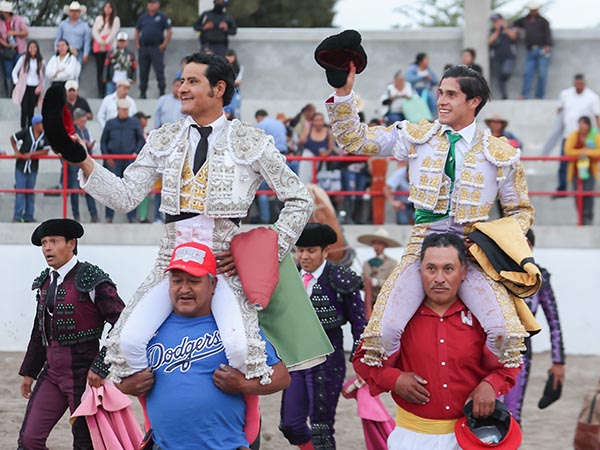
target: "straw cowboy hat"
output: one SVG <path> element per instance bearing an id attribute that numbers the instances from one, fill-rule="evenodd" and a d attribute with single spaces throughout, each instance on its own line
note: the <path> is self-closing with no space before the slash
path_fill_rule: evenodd
<path id="1" fill-rule="evenodd" d="M 387 247 L 400 247 L 401 245 L 399 242 L 391 238 L 387 230 L 380 228 L 372 234 L 366 234 L 358 236 L 358 241 L 363 244 L 368 245 L 372 245 L 373 241 L 380 241 L 385 243 Z"/>
<path id="2" fill-rule="evenodd" d="M 489 126 L 491 121 L 492 122 L 501 122 L 503 123 L 503 127 L 506 127 L 508 124 L 508 120 L 505 118 L 500 114 L 493 114 L 493 115 L 485 119 L 485 122 L 487 126 Z"/>
<path id="3" fill-rule="evenodd" d="M 70 5 L 65 5 L 63 8 L 64 13 L 67 14 L 71 11 L 80 11 L 83 16 L 86 12 L 88 8 L 84 5 L 81 5 L 78 1 L 74 1 L 69 4 Z"/>
<path id="4" fill-rule="evenodd" d="M 4 12 L 12 14 L 13 12 L 13 5 L 11 2 L 7 1 L 0 1 L 0 12 Z"/>
<path id="5" fill-rule="evenodd" d="M 527 2 L 526 8 L 530 10 L 539 10 L 544 4 L 542 1 L 534 0 Z"/>

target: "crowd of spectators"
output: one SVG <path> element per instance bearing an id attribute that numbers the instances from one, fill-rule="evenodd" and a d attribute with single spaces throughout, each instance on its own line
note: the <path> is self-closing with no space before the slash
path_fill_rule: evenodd
<path id="1" fill-rule="evenodd" d="M 154 68 L 160 96 L 153 115 L 155 128 L 181 118 L 179 92 L 181 70 L 172 77 L 165 75 L 164 56 L 172 35 L 171 20 L 161 9 L 160 0 L 147 0 L 146 9 L 136 23 L 133 50 L 128 34 L 120 29 L 121 23 L 115 4 L 108 0 L 91 26 L 81 17 L 86 15 L 86 6 L 74 1 L 64 7 L 65 18 L 58 24 L 54 43 L 56 53 L 46 60 L 35 40 L 27 41 L 28 31 L 24 18 L 13 14 L 12 2 L 0 1 L 0 46 L 5 90 L 21 108 L 20 134 L 31 128 L 36 109 L 40 109 L 45 85 L 58 84 L 65 86 L 68 105 L 73 116 L 78 108 L 79 121 L 96 119 L 102 129 L 99 141 L 88 138 L 90 153 L 136 154 L 148 133 L 145 129 L 149 115 L 139 110 L 130 90 L 139 82 L 138 98 L 147 98 L 150 69 Z M 523 86 L 520 98 L 529 98 L 536 75 L 535 97 L 543 99 L 552 45 L 550 24 L 539 12 L 540 2 L 529 1 L 527 16 L 510 23 L 499 13 L 492 14 L 489 38 L 491 75 L 504 99 L 509 98 L 506 86 L 516 64 L 516 43 L 521 36 L 527 48 Z M 396 72 L 379 100 L 379 114 L 370 123 L 390 125 L 404 119 L 414 122 L 436 118 L 436 91 L 439 77 L 427 53 L 418 52 L 412 63 Z M 369 193 L 371 178 L 369 163 L 364 162 L 322 161 L 315 165 L 310 161 L 290 161 L 290 165 L 305 183 L 315 182 L 330 193 L 333 205 L 351 223 L 364 223 L 370 220 Z M 324 116 L 311 104 L 306 104 L 294 118 L 288 118 L 280 113 L 275 118 L 262 109 L 255 113 L 256 125 L 272 136 L 281 152 L 286 155 L 324 157 L 339 154 Z M 229 48 L 229 37 L 237 33 L 235 18 L 228 13 L 225 0 L 214 0 L 213 8 L 201 13 L 192 27 L 198 32 L 201 51 L 223 55 L 231 65 L 236 76 L 236 93 L 225 111 L 226 117 L 241 119 L 241 86 L 244 70 L 234 49 Z M 591 90 L 574 88 L 561 93 L 562 151 L 566 155 L 565 144 L 569 135 L 575 132 L 583 116 L 598 122 L 600 108 Z M 412 223 L 411 210 L 404 194 L 393 194 L 405 190 L 406 168 L 400 166 L 388 179 L 384 193 L 396 212 L 398 223 Z M 80 74 L 91 52 L 94 56 L 98 96 L 103 99 L 96 115 L 78 92 Z M 270 222 L 277 213 L 277 200 L 261 194 L 256 207 L 255 222 Z M 519 147 L 523 143 L 506 130 L 507 120 L 501 117 L 489 117 L 486 121 L 493 135 L 505 136 Z M 481 73 L 483 69 L 476 61 L 476 51 L 465 47 L 455 61 Z M 558 190 L 567 188 L 567 162 L 561 165 Z M 129 134 L 135 128 L 135 138 L 115 139 L 115 133 L 126 126 Z M 118 174 L 126 167 L 126 161 L 107 161 Z M 76 195 L 72 195 L 73 218 L 80 219 Z M 97 212 L 87 201 L 92 222 L 99 221 Z M 337 191 L 358 191 L 361 195 L 333 195 Z M 108 144 L 112 137 L 112 142 L 121 141 L 119 150 Z M 20 221 L 26 220 L 22 210 L 13 219 Z M 171 92 L 166 92 L 167 80 L 172 80 Z M 76 179 L 70 178 L 69 187 L 76 188 Z M 161 220 L 156 204 L 154 219 Z M 130 213 L 129 222 L 141 220 Z M 123 142 L 131 143 L 132 148 L 123 149 Z M 106 222 L 112 221 L 112 214 L 107 211 Z M 593 164 L 590 179 L 596 178 Z M 145 212 L 142 221 L 150 221 Z"/>

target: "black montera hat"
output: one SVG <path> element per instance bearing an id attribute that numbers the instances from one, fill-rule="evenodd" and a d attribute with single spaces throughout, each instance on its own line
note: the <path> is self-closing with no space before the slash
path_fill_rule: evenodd
<path id="1" fill-rule="evenodd" d="M 77 239 L 83 236 L 84 230 L 80 223 L 71 219 L 49 219 L 49 220 L 42 222 L 34 231 L 31 237 L 32 244 L 36 246 L 41 246 L 41 239 L 47 236 L 63 236 L 68 240 L 73 239 Z"/>
<path id="2" fill-rule="evenodd" d="M 59 84 L 50 87 L 45 93 L 42 107 L 43 123 L 45 134 L 52 148 L 56 153 L 60 153 L 66 161 L 74 163 L 82 162 L 87 156 L 87 152 L 85 148 L 71 138 L 75 133 L 73 121 L 70 111 L 66 103 L 66 93 L 64 87 Z"/>
<path id="3" fill-rule="evenodd" d="M 548 378 L 544 389 L 542 398 L 538 401 L 538 408 L 543 409 L 547 407 L 559 399 L 561 395 L 562 391 L 562 383 L 557 383 L 557 387 L 558 388 L 554 389 L 554 377 L 551 373 Z"/>
<path id="4" fill-rule="evenodd" d="M 330 85 L 337 88 L 344 86 L 347 78 L 350 66 L 350 61 L 354 62 L 356 69 L 356 73 L 360 73 L 366 68 L 367 62 L 367 56 L 365 51 L 361 44 L 361 34 L 354 30 L 346 30 L 341 33 L 326 38 L 319 44 L 315 51 L 315 59 L 318 64 L 326 70 L 327 79 Z"/>
<path id="5" fill-rule="evenodd" d="M 334 243 L 337 241 L 337 237 L 336 233 L 329 225 L 317 223 L 308 223 L 298 239 L 296 246 L 303 247 L 317 247 L 315 246 L 325 247 Z"/>

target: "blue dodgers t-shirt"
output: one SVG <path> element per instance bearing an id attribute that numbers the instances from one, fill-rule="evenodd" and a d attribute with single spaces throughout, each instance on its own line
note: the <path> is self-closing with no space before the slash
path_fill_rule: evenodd
<path id="1" fill-rule="evenodd" d="M 223 345 L 216 323 L 212 315 L 195 318 L 189 318 L 171 314 L 148 344 L 147 352 L 150 365 L 154 371 L 155 383 L 147 398 L 147 410 L 154 433 L 155 443 L 165 450 L 232 450 L 249 445 L 243 431 L 245 411 L 245 403 L 242 395 L 227 394 L 216 387 L 212 381 L 213 372 L 222 364 L 228 364 Z M 274 349 L 261 333 L 267 344 L 267 363 L 274 366 L 279 360 Z"/>

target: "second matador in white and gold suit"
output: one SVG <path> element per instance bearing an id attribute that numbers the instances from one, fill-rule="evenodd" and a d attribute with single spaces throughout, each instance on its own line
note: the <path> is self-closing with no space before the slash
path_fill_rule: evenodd
<path id="1" fill-rule="evenodd" d="M 425 297 L 419 273 L 419 260 L 422 242 L 426 234 L 452 232 L 465 236 L 472 231 L 474 222 L 487 221 L 496 198 L 500 200 L 504 215 L 515 218 L 524 234 L 533 223 L 534 211 L 529 199 L 524 169 L 520 160 L 520 150 L 514 148 L 504 139 L 494 137 L 477 126 L 475 117 L 489 98 L 489 88 L 481 76 L 465 66 L 455 66 L 445 73 L 440 83 L 438 102 L 439 119 L 432 123 L 413 124 L 406 121 L 396 123 L 389 127 L 369 127 L 360 124 L 352 93 L 354 73 L 350 72 L 346 85 L 325 103 L 335 138 L 347 153 L 374 156 L 393 156 L 399 160 L 409 162 L 410 199 L 416 207 L 415 225 L 401 261 L 380 291 L 371 319 L 363 335 L 363 346 L 367 351 L 365 363 L 379 366 L 385 358 L 399 349 L 402 331 Z M 505 288 L 493 280 L 476 265 L 469 264 L 467 276 L 458 295 L 478 319 L 486 331 L 488 346 L 506 366 L 518 367 L 522 361 L 523 339 L 527 334 L 516 312 L 514 301 Z M 467 323 L 473 320 L 467 315 L 462 319 Z M 455 142 L 451 144 L 449 134 Z"/>
<path id="2" fill-rule="evenodd" d="M 162 196 L 160 209 L 168 217 L 158 256 L 153 270 L 137 290 L 109 337 L 107 344 L 107 361 L 111 362 L 111 378 L 119 380 L 147 367 L 146 344 L 171 311 L 167 279 L 164 273 L 174 248 L 181 243 L 191 241 L 207 244 L 216 254 L 229 251 L 231 239 L 239 232 L 239 220 L 247 215 L 259 186 L 264 179 L 284 204 L 276 224 L 278 239 L 278 255 L 280 261 L 288 254 L 306 224 L 313 207 L 312 199 L 307 189 L 287 166 L 284 158 L 264 132 L 235 120 L 229 122 L 221 111 L 233 91 L 233 79 L 222 57 L 195 54 L 189 57 L 183 71 L 181 88 L 182 112 L 189 114 L 187 118 L 163 126 L 152 133 L 137 158 L 127 169 L 122 178 L 116 177 L 99 164 L 89 161 L 81 164 L 80 180 L 82 188 L 109 207 L 122 212 L 131 210 L 145 198 L 158 179 L 162 178 Z M 257 309 L 246 300 L 238 276 L 219 274 L 212 308 L 230 364 L 249 377 L 261 377 L 263 382 L 268 382 L 271 370 L 266 363 L 265 344 L 259 334 Z M 202 137 L 200 126 L 209 129 L 206 160 L 197 172 L 193 170 Z"/>

